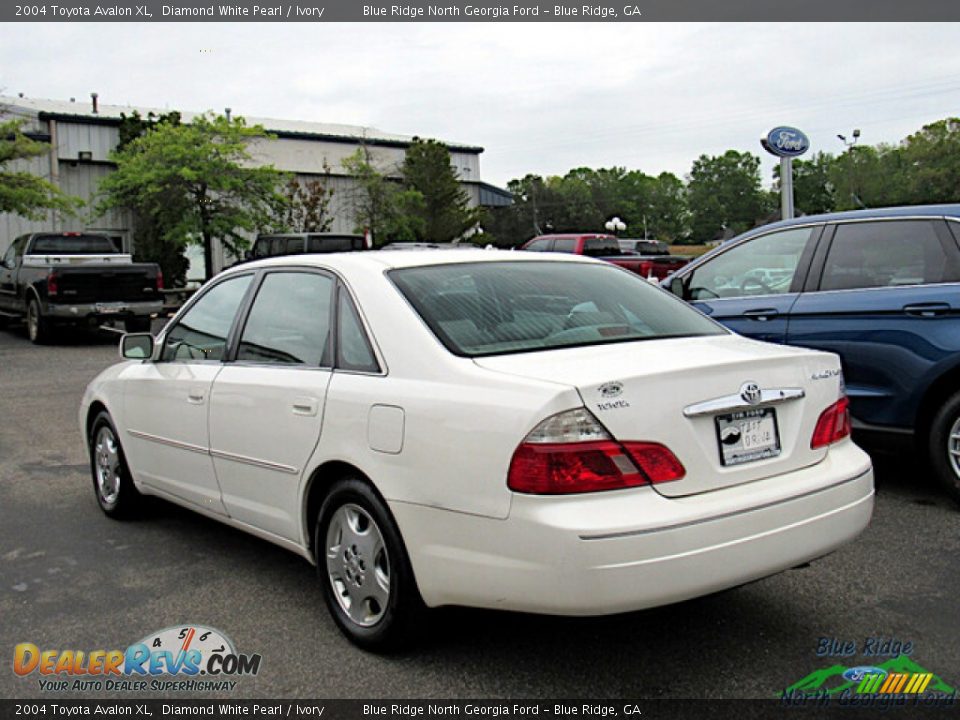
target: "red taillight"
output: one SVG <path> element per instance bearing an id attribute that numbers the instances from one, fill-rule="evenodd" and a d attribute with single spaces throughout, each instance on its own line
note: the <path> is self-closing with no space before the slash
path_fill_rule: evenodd
<path id="1" fill-rule="evenodd" d="M 162 270 L 158 268 L 157 272 L 156 281 L 156 288 L 158 292 L 164 289 L 164 282 Z"/>
<path id="2" fill-rule="evenodd" d="M 508 487 L 517 492 L 536 494 L 560 494 L 593 492 L 619 489 L 679 479 L 686 473 L 682 465 L 667 447 L 653 443 L 619 443 L 608 440 L 562 443 L 522 443 L 514 453 L 508 475 Z"/>
<path id="3" fill-rule="evenodd" d="M 57 295 L 59 290 L 58 283 L 58 275 L 56 271 L 50 271 L 46 278 L 46 289 L 48 297 Z"/>
<path id="4" fill-rule="evenodd" d="M 849 401 L 847 397 L 842 398 L 822 412 L 818 420 L 811 441 L 811 449 L 815 449 L 829 445 L 849 436 L 851 432 L 851 423 L 849 409 Z"/>
<path id="5" fill-rule="evenodd" d="M 623 445 L 643 473 L 653 484 L 681 479 L 685 474 L 685 468 L 676 456 L 666 447 L 657 443 L 641 442 L 624 442 Z"/>

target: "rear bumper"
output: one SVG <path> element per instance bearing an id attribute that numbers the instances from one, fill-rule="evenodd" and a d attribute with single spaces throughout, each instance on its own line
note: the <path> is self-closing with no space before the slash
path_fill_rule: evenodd
<path id="1" fill-rule="evenodd" d="M 113 303 L 109 302 L 99 303 L 82 303 L 76 304 L 48 302 L 44 311 L 47 317 L 56 320 L 85 320 L 92 317 L 106 320 L 148 316 L 162 312 L 163 308 L 162 299 L 157 301 Z"/>
<path id="2" fill-rule="evenodd" d="M 668 499 L 649 488 L 568 498 L 515 495 L 509 518 L 496 520 L 403 503 L 390 503 L 406 543 L 421 593 L 429 606 L 454 604 L 551 614 L 596 615 L 623 612 L 681 601 L 759 579 L 829 553 L 858 536 L 870 521 L 873 504 L 873 474 L 869 458 L 850 441 L 832 447 L 826 459 L 812 467 L 761 481 L 684 498 Z"/>

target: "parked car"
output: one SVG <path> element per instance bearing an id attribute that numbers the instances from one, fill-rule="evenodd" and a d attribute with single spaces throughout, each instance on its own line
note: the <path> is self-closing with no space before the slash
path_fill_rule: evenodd
<path id="1" fill-rule="evenodd" d="M 639 256 L 633 252 L 622 250 L 616 237 L 612 235 L 594 234 L 554 234 L 535 237 L 519 248 L 524 251 L 567 253 L 599 258 L 630 270 L 646 278 L 663 279 L 689 262 L 689 258 L 659 255 Z"/>
<path id="2" fill-rule="evenodd" d="M 149 331 L 152 316 L 163 310 L 163 275 L 156 263 L 133 263 L 130 255 L 121 252 L 110 237 L 104 234 L 73 232 L 58 233 L 42 232 L 23 235 L 14 240 L 0 262 L 0 319 L 25 318 L 29 339 L 36 344 L 46 342 L 55 334 L 57 327 L 66 324 L 85 324 L 122 323 L 127 331 Z"/>
<path id="3" fill-rule="evenodd" d="M 916 449 L 925 454 L 942 485 L 960 501 L 960 220 L 960 205 L 874 209 L 797 218 L 756 229 L 729 241 L 680 271 L 667 283 L 672 290 L 715 319 L 747 337 L 836 352 L 841 358 L 855 429 L 864 440 L 879 447 Z"/>
<path id="4" fill-rule="evenodd" d="M 366 249 L 366 242 L 363 235 L 330 233 L 282 233 L 258 235 L 253 247 L 245 253 L 245 260 L 253 260 L 279 256 L 309 253 L 326 253 L 362 250 Z"/>
<path id="5" fill-rule="evenodd" d="M 874 486 L 870 459 L 851 440 L 837 356 L 753 341 L 737 336 L 649 282 L 608 264 L 584 258 L 498 251 L 432 250 L 275 258 L 226 270 L 202 288 L 158 336 L 127 334 L 120 345 L 126 361 L 107 369 L 89 384 L 78 417 L 88 444 L 96 500 L 109 517 L 129 514 L 143 494 L 158 495 L 283 546 L 317 564 L 324 598 L 338 626 L 352 641 L 369 648 L 395 643 L 415 632 L 424 606 L 462 605 L 564 615 L 608 614 L 671 603 L 754 580 L 824 555 L 859 535 L 871 516 Z"/>

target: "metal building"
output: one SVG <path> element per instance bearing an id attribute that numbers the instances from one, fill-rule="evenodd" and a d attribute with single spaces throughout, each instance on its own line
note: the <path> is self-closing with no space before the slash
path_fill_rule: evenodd
<path id="1" fill-rule="evenodd" d="M 50 180 L 65 192 L 83 199 L 88 205 L 75 217 L 62 217 L 51 211 L 44 220 L 34 221 L 10 214 L 0 214 L 0 255 L 14 238 L 23 233 L 46 230 L 97 230 L 115 236 L 127 251 L 132 250 L 133 226 L 128 212 L 113 212 L 97 217 L 90 215 L 100 181 L 114 168 L 109 155 L 118 143 L 121 114 L 130 115 L 135 111 L 145 118 L 152 112 L 159 115 L 169 110 L 100 104 L 95 96 L 82 102 L 37 99 L 22 97 L 0 97 L 0 118 L 21 117 L 27 121 L 24 130 L 30 137 L 51 144 L 47 155 L 16 163 L 13 169 L 29 171 Z M 256 161 L 295 174 L 300 180 L 322 179 L 333 192 L 330 209 L 334 219 L 332 232 L 354 232 L 351 201 L 356 184 L 353 178 L 344 173 L 342 161 L 362 146 L 366 146 L 376 167 L 386 170 L 399 167 L 413 137 L 393 134 L 367 127 L 250 117 L 244 117 L 249 125 L 263 125 L 276 139 L 255 139 L 248 149 Z M 511 204 L 510 193 L 481 180 L 479 160 L 483 147 L 445 142 L 450 151 L 451 162 L 473 205 L 495 206 Z M 216 249 L 215 263 L 219 268 L 224 261 L 222 250 Z M 181 112 L 183 121 L 188 122 L 199 113 Z"/>

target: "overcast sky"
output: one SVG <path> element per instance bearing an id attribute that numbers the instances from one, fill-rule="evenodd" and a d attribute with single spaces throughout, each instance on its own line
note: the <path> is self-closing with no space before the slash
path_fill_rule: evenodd
<path id="1" fill-rule="evenodd" d="M 795 125 L 809 134 L 813 150 L 843 151 L 836 134 L 862 129 L 862 143 L 896 142 L 925 123 L 960 114 L 960 53 L 957 24 L 795 24 L 783 27 L 766 24 L 503 23 L 421 24 L 128 24 L 0 24 L 0 88 L 3 94 L 88 101 L 90 91 L 99 92 L 101 102 L 189 110 L 232 108 L 235 114 L 374 126 L 385 131 L 482 145 L 481 178 L 499 185 L 528 173 L 561 174 L 573 167 L 624 166 L 653 174 L 666 170 L 684 176 L 699 153 L 717 154 L 731 148 L 763 154 L 765 183 L 775 162 L 760 149 L 759 138 L 777 124 Z"/>

